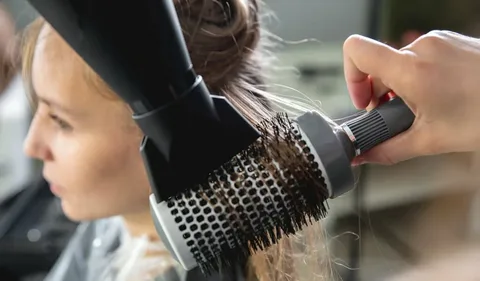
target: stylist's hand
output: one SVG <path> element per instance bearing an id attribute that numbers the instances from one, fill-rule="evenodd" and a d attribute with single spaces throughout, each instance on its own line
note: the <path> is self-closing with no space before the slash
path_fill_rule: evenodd
<path id="1" fill-rule="evenodd" d="M 370 109 L 376 106 L 380 97 L 391 89 L 404 100 L 416 116 L 414 123 L 409 130 L 379 145 L 355 160 L 356 164 L 368 162 L 384 164 L 394 164 L 414 157 L 437 154 L 472 151 L 480 149 L 480 40 L 447 31 L 435 31 L 422 36 L 411 44 L 399 50 L 394 49 L 382 43 L 356 35 L 349 37 L 344 44 L 344 62 L 346 80 L 352 100 L 356 107 L 362 109 Z M 373 92 L 368 79 L 369 74 L 373 79 Z"/>

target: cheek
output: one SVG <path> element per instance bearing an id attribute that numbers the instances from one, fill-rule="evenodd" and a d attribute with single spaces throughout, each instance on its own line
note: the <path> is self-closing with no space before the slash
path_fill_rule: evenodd
<path id="1" fill-rule="evenodd" d="M 113 174 L 128 160 L 126 156 L 127 152 L 125 148 L 111 145 L 86 138 L 81 140 L 77 137 L 68 138 L 70 137 L 59 136 L 52 147 L 53 160 L 51 166 L 56 170 L 51 173 L 56 173 L 60 184 L 67 188 L 72 189 L 81 183 L 90 182 L 95 182 L 105 177 L 109 177 Z"/>
<path id="2" fill-rule="evenodd" d="M 139 150 L 139 145 L 133 142 L 125 143 L 98 140 L 90 141 L 84 140 L 60 146 L 56 152 L 57 156 L 51 166 L 56 168 L 59 180 L 58 184 L 64 188 L 64 194 L 60 195 L 65 205 L 69 205 L 71 210 L 77 210 L 88 206 L 89 212 L 95 213 L 94 217 L 100 217 L 119 214 L 144 208 L 148 208 L 148 201 L 149 187 Z M 89 215 L 78 215 L 84 217 Z"/>

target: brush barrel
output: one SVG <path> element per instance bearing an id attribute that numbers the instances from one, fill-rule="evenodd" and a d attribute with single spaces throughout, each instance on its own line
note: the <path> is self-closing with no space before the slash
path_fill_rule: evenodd
<path id="1" fill-rule="evenodd" d="M 162 242 L 175 260 L 187 271 L 196 268 L 198 264 L 181 230 L 178 226 L 178 224 L 175 220 L 175 216 L 171 214 L 171 210 L 166 201 L 159 202 L 158 204 L 154 194 L 151 194 L 149 199 L 150 203 L 150 209 L 156 230 Z"/>
<path id="2" fill-rule="evenodd" d="M 351 162 L 355 153 L 355 149 L 346 133 L 341 128 L 330 123 L 321 115 L 316 112 L 306 112 L 295 120 L 302 132 L 304 137 L 308 141 L 308 145 L 318 158 L 318 162 L 322 164 L 326 176 L 329 180 L 327 187 L 329 194 L 329 198 L 335 198 L 351 190 L 354 186 L 354 176 L 351 167 Z"/>
<path id="3" fill-rule="evenodd" d="M 188 271 L 198 266 L 204 274 L 209 275 L 215 272 L 228 272 L 237 265 L 243 266 L 254 252 L 263 250 L 278 242 L 281 237 L 295 233 L 304 226 L 325 217 L 327 209 L 325 201 L 330 195 L 328 188 L 331 184 L 326 170 L 309 137 L 298 124 L 291 122 L 285 116 L 278 119 L 263 123 L 263 127 L 269 130 L 275 128 L 271 134 L 265 132 L 259 140 L 211 173 L 207 181 L 189 190 L 158 203 L 154 195 L 150 197 L 152 216 L 161 239 L 176 260 Z"/>
<path id="4" fill-rule="evenodd" d="M 341 125 L 342 128 L 349 137 L 355 148 L 355 152 L 356 156 L 360 155 L 380 144 L 409 129 L 414 122 L 415 116 L 408 106 L 404 102 L 401 98 L 396 97 L 372 110 L 367 113 L 348 121 Z"/>

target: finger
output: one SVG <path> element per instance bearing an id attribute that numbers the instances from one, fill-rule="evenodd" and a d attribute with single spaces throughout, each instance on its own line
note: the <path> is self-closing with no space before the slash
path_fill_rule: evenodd
<path id="1" fill-rule="evenodd" d="M 428 134 L 424 133 L 412 125 L 412 128 L 373 148 L 369 151 L 358 157 L 352 162 L 353 165 L 357 165 L 365 163 L 373 163 L 385 165 L 391 165 L 425 155 L 426 150 L 426 145 L 428 145 Z"/>
<path id="2" fill-rule="evenodd" d="M 376 108 L 379 104 L 379 99 L 375 97 L 376 98 L 372 98 L 371 102 L 369 104 L 366 108 L 366 111 L 370 111 Z"/>
<path id="3" fill-rule="evenodd" d="M 382 83 L 382 82 L 379 78 L 371 77 L 370 76 L 371 89 L 372 93 L 371 94 L 371 98 L 370 102 L 366 108 L 367 112 L 377 107 L 380 103 L 380 98 L 384 96 L 391 90 Z"/>
<path id="4" fill-rule="evenodd" d="M 372 77 L 371 80 L 373 95 L 374 97 L 378 98 L 383 96 L 389 92 L 392 90 L 390 89 L 385 85 L 384 84 L 380 78 L 376 77 Z"/>
<path id="5" fill-rule="evenodd" d="M 387 81 L 399 73 L 402 63 L 402 57 L 398 51 L 387 45 L 365 37 L 357 35 L 353 35 L 346 40 L 343 47 L 344 55 L 344 73 L 348 89 L 354 104 L 357 108 L 365 108 L 370 102 L 371 85 L 368 79 L 369 75 L 380 78 L 383 81 Z M 396 67 L 391 67 L 393 65 Z"/>

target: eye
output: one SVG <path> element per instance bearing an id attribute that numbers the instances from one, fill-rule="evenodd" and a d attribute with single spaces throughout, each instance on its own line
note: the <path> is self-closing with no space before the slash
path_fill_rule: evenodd
<path id="1" fill-rule="evenodd" d="M 50 114 L 50 118 L 63 130 L 71 130 L 72 128 L 69 124 L 60 118 L 56 115 L 52 114 Z"/>

